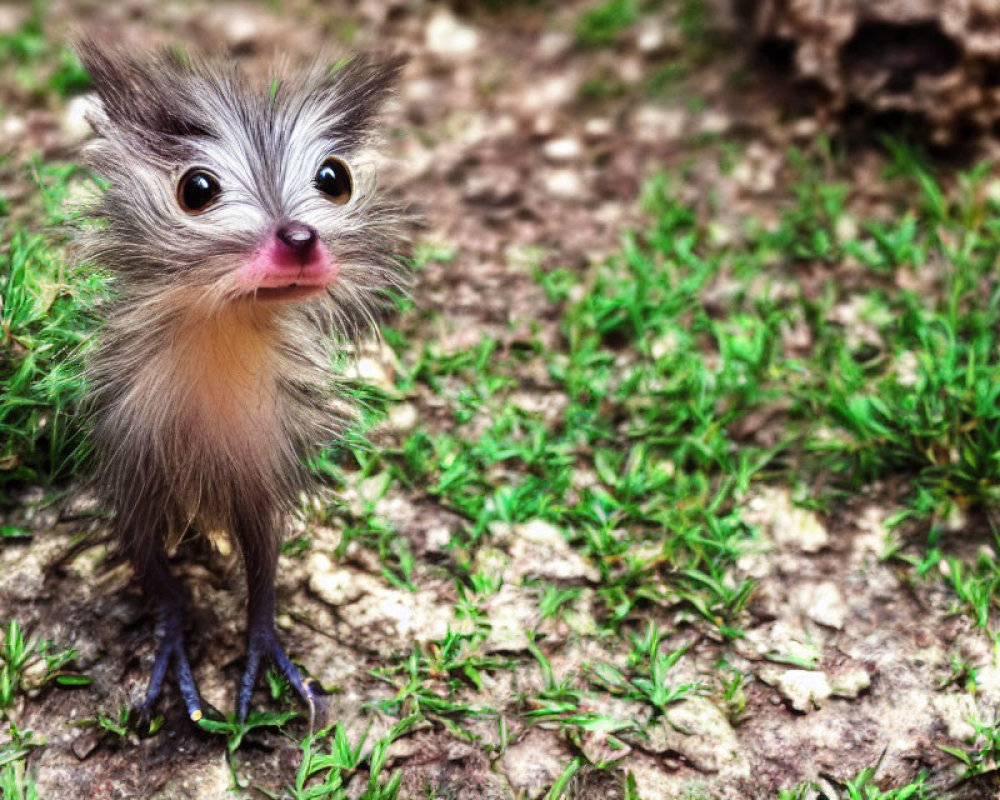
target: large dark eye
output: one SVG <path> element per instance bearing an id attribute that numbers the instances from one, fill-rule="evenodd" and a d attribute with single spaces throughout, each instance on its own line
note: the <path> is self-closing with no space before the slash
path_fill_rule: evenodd
<path id="1" fill-rule="evenodd" d="M 318 190 L 324 194 L 334 203 L 340 205 L 346 204 L 352 196 L 353 186 L 350 172 L 346 164 L 338 158 L 331 156 L 326 159 L 318 170 L 315 179 L 315 184 Z"/>
<path id="2" fill-rule="evenodd" d="M 206 210 L 217 198 L 221 193 L 221 187 L 217 178 L 206 170 L 195 168 L 186 173 L 178 185 L 178 203 L 187 214 L 198 214 Z"/>

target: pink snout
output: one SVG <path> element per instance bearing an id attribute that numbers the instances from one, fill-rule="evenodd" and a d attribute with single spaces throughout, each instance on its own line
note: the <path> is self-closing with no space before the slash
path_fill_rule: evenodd
<path id="1" fill-rule="evenodd" d="M 335 282 L 338 270 L 336 264 L 314 228 L 303 223 L 294 221 L 280 224 L 266 241 L 253 255 L 250 260 L 233 275 L 234 282 L 241 293 L 252 293 L 258 296 L 281 296 L 300 297 L 315 293 Z"/>

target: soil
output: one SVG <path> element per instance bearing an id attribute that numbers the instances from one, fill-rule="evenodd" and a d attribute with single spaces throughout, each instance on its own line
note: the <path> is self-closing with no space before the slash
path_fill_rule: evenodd
<path id="1" fill-rule="evenodd" d="M 748 67 L 749 56 L 722 16 L 713 54 L 664 97 L 650 99 L 643 82 L 677 57 L 680 33 L 666 15 L 604 49 L 576 47 L 572 30 L 587 2 L 513 3 L 498 11 L 417 0 L 274 4 L 52 1 L 48 34 L 59 39 L 82 27 L 135 47 L 173 43 L 233 55 L 258 72 L 278 53 L 295 66 L 349 33 L 352 49 L 387 48 L 410 55 L 399 96 L 388 111 L 386 175 L 421 216 L 420 240 L 455 249 L 454 259 L 431 263 L 414 289 L 415 311 L 396 323 L 413 339 L 434 335 L 455 351 L 488 334 L 509 345 L 534 326 L 555 336 L 557 322 L 532 272 L 533 265 L 583 268 L 619 248 L 621 231 L 640 225 L 642 181 L 659 171 L 685 169 L 684 197 L 696 205 L 718 202 L 717 219 L 736 228 L 743 216 L 774 219 L 790 145 L 814 141 L 822 122 L 810 114 L 791 115 L 780 91 Z M 574 777 L 570 797 L 625 798 L 623 776 L 631 772 L 642 800 L 679 797 L 763 798 L 808 779 L 828 789 L 875 765 L 882 785 L 902 785 L 926 769 L 941 793 L 955 782 L 955 760 L 940 749 L 973 739 L 970 718 L 994 719 L 1000 707 L 1000 677 L 988 636 L 953 611 L 954 597 L 885 561 L 887 519 L 896 509 L 891 486 L 874 486 L 825 518 L 793 506 L 786 488 L 761 489 L 746 501 L 746 513 L 765 533 L 758 552 L 745 555 L 740 570 L 757 582 L 741 638 L 729 643 L 694 635 L 690 669 L 708 674 L 721 660 L 749 675 L 745 708 L 735 710 L 703 697 L 678 703 L 670 725 L 651 725 L 649 738 L 627 737 L 607 770 L 584 768 Z M 193 728 L 173 692 L 161 704 L 166 723 L 155 737 L 117 739 L 76 723 L 138 703 L 153 659 L 153 619 L 130 570 L 107 556 L 106 522 L 84 490 L 72 485 L 55 499 L 38 489 L 24 490 L 3 522 L 29 528 L 35 535 L 0 546 L 0 618 L 19 620 L 32 634 L 78 650 L 75 666 L 94 682 L 74 691 L 50 688 L 20 701 L 12 714 L 46 744 L 30 760 L 43 798 L 222 798 L 257 795 L 250 789 L 235 792 L 224 740 Z M 458 522 L 417 493 L 390 495 L 385 510 L 418 553 L 415 595 L 391 586 L 373 555 L 356 548 L 337 560 L 338 531 L 311 525 L 309 554 L 281 557 L 278 622 L 285 645 L 332 693 L 329 713 L 357 737 L 370 726 L 369 742 L 397 722 L 369 705 L 396 692 L 369 672 L 389 657 L 445 634 L 457 599 L 439 536 Z M 465 699 L 501 711 L 508 727 L 504 749 L 497 719 L 473 720 L 477 741 L 425 722 L 393 745 L 387 766 L 403 773 L 401 796 L 475 799 L 541 797 L 577 754 L 601 755 L 606 740 L 571 741 L 558 727 L 530 724 L 518 697 L 544 681 L 535 659 L 523 658 Z M 199 685 L 210 704 L 230 709 L 243 655 L 243 581 L 231 559 L 196 544 L 174 564 L 191 592 L 190 651 Z M 561 676 L 582 663 L 621 659 L 615 646 L 537 616 L 537 596 L 517 578 L 542 572 L 555 559 L 567 565 L 560 579 L 586 588 L 589 570 L 537 531 L 536 546 L 516 547 L 520 530 L 497 545 L 508 559 L 503 594 L 491 611 L 497 654 L 526 653 L 525 628 L 540 626 L 543 650 Z M 83 137 L 69 107 L 39 104 L 8 86 L 0 91 L 3 113 L 0 148 L 72 159 Z M 232 760 L 242 786 L 279 791 L 294 778 L 300 754 L 298 740 L 267 732 L 253 735 Z M 851 201 L 863 213 L 885 206 L 871 160 L 862 155 L 850 168 L 861 189 Z M 724 173 L 715 159 L 699 160 L 699 143 L 724 134 L 741 143 L 738 167 Z M 597 76 L 621 88 L 609 97 L 582 100 L 580 87 Z M 32 204 L 29 187 L 6 175 L 13 215 Z M 956 658 L 979 670 L 975 698 L 953 677 Z M 624 702 L 608 713 L 649 722 L 649 710 Z M 436 425 L 433 397 L 413 398 L 423 424 Z M 995 789 L 970 782 L 955 787 L 956 796 L 988 798 Z M 22 8 L 1 6 L 0 25 L 16 28 Z M 308 731 L 304 720 L 289 727 L 298 739 Z"/>

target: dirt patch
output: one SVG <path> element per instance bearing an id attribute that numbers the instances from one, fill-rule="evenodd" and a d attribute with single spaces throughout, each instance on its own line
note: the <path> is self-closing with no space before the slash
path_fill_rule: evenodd
<path id="1" fill-rule="evenodd" d="M 426 721 L 393 744 L 386 765 L 402 774 L 401 797 L 496 798 L 543 796 L 579 756 L 582 765 L 567 782 L 572 798 L 624 797 L 629 774 L 640 797 L 766 798 L 802 780 L 846 780 L 876 763 L 887 786 L 906 782 L 926 768 L 940 787 L 950 784 L 954 761 L 939 746 L 960 746 L 975 735 L 969 718 L 994 719 L 1000 703 L 989 637 L 952 612 L 953 598 L 884 560 L 891 492 L 882 487 L 824 517 L 796 508 L 783 486 L 745 498 L 746 516 L 764 532 L 757 548 L 742 555 L 741 574 L 757 581 L 738 639 L 727 643 L 661 608 L 648 614 L 690 648 L 680 679 L 704 686 L 655 722 L 651 707 L 593 691 L 589 666 L 624 663 L 623 645 L 599 634 L 593 596 L 596 568 L 541 522 L 496 529 L 470 559 L 503 584 L 482 612 L 491 631 L 483 655 L 508 661 L 458 697 L 483 712 L 457 725 Z M 640 221 L 639 193 L 644 179 L 660 169 L 684 172 L 680 194 L 697 208 L 714 204 L 719 236 L 737 237 L 744 217 L 773 221 L 787 166 L 786 147 L 816 137 L 815 119 L 786 120 L 761 89 L 739 91 L 726 81 L 744 57 L 734 48 L 655 103 L 639 88 L 672 57 L 669 45 L 636 36 L 600 52 L 576 47 L 571 30 L 588 3 L 520 4 L 502 13 L 456 14 L 451 5 L 434 3 L 291 4 L 278 15 L 270 5 L 106 4 L 67 0 L 50 5 L 54 37 L 81 23 L 135 45 L 174 42 L 231 53 L 258 71 L 275 51 L 298 63 L 347 32 L 357 48 L 388 44 L 410 56 L 400 96 L 390 112 L 388 174 L 423 220 L 419 238 L 454 255 L 429 261 L 416 286 L 414 311 L 397 322 L 408 336 L 459 353 L 486 335 L 515 348 L 534 330 L 556 342 L 560 323 L 534 272 L 557 266 L 580 270 L 620 248 L 620 233 Z M 138 704 L 153 657 L 153 620 L 128 569 L 108 558 L 105 520 L 91 515 L 87 497 L 71 486 L 68 496 L 51 503 L 36 490 L 15 498 L 3 521 L 35 534 L 0 546 L 0 608 L 37 636 L 77 650 L 76 667 L 94 682 L 74 691 L 49 689 L 20 701 L 11 714 L 47 745 L 29 759 L 44 798 L 220 798 L 234 796 L 224 740 L 193 729 L 172 693 L 163 702 L 164 729 L 149 740 L 100 734 L 80 722 Z M 283 556 L 279 581 L 279 627 L 287 649 L 331 691 L 330 718 L 342 722 L 355 742 L 368 730 L 368 747 L 399 720 L 383 709 L 407 681 L 405 673 L 372 672 L 469 624 L 454 613 L 460 601 L 450 570 L 456 555 L 447 545 L 459 521 L 416 489 L 379 498 L 375 516 L 393 522 L 416 556 L 411 591 L 392 582 L 370 549 L 340 546 L 338 529 L 309 521 L 310 551 Z M 230 559 L 194 544 L 174 564 L 191 592 L 190 645 L 195 677 L 208 703 L 230 709 L 243 655 L 242 579 Z M 30 93 L 4 90 L 0 147 L 50 158 L 72 155 L 80 140 L 73 104 L 40 105 Z M 586 695 L 587 710 L 620 722 L 622 728 L 571 736 L 561 725 L 540 723 L 528 701 L 550 682 L 533 648 L 543 655 L 555 676 Z M 292 780 L 301 755 L 298 743 L 272 731 L 253 734 L 233 760 L 241 783 L 279 791 Z M 378 435 L 388 442 L 413 422 L 445 428 L 449 424 L 431 393 L 416 391 Z M 578 591 L 568 613 L 552 619 L 539 613 L 538 577 Z M 22 173 L 1 175 L 15 214 L 31 215 L 31 190 Z M 727 169 L 698 149 L 725 132 L 740 142 Z M 855 198 L 856 213 L 893 209 L 879 184 Z M 742 674 L 743 703 L 733 703 L 720 685 L 720 664 Z M 958 660 L 980 672 L 975 698 L 953 679 Z M 364 500 L 365 486 L 346 486 L 343 502 Z M 557 398 L 539 401 L 542 413 L 560 414 Z M 853 167 L 866 179 L 876 168 L 862 157 Z M 594 100 L 597 79 L 619 91 Z M 348 790 L 357 797 L 367 776 L 359 774 Z M 289 727 L 298 739 L 308 732 L 302 720 Z"/>

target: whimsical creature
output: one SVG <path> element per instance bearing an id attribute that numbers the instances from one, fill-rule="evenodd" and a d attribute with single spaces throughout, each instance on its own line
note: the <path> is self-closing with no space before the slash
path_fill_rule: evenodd
<path id="1" fill-rule="evenodd" d="M 166 53 L 136 56 L 88 39 L 77 46 L 99 99 L 89 118 L 97 136 L 89 148 L 89 164 L 110 184 L 92 214 L 100 221 L 86 232 L 87 257 L 112 272 L 112 300 L 89 367 L 89 400 L 99 485 L 114 515 L 114 531 L 157 611 L 158 649 L 141 715 L 148 721 L 171 664 L 189 716 L 196 722 L 204 713 L 184 644 L 184 591 L 168 570 L 167 545 L 190 529 L 227 532 L 242 556 L 248 589 L 246 667 L 238 689 L 237 715 L 245 720 L 262 664 L 269 660 L 314 711 L 319 691 L 287 657 L 276 635 L 274 584 L 279 546 L 287 517 L 310 480 L 302 456 L 337 433 L 346 417 L 336 404 L 329 373 L 333 347 L 372 328 L 384 297 L 407 282 L 398 256 L 402 209 L 378 193 L 373 166 L 377 113 L 398 79 L 403 60 L 357 56 L 335 67 L 255 85 L 232 63 L 217 64 Z"/>

